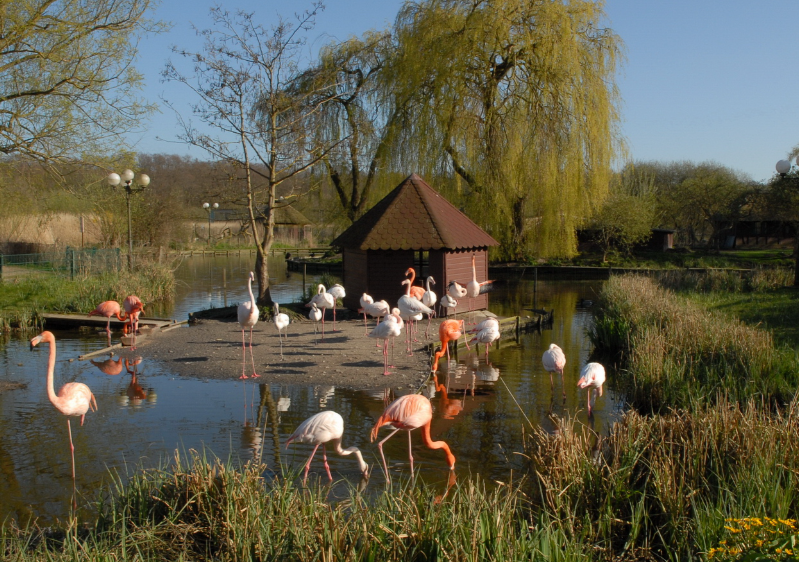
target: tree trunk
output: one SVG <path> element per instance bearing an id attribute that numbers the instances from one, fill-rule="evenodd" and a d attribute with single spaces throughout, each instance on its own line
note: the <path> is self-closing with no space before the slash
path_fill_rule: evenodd
<path id="1" fill-rule="evenodd" d="M 258 284 L 256 300 L 257 305 L 261 307 L 271 307 L 272 301 L 269 283 L 268 264 L 267 258 L 268 254 L 268 250 L 264 252 L 260 246 L 257 252 L 255 267 L 255 273 Z"/>

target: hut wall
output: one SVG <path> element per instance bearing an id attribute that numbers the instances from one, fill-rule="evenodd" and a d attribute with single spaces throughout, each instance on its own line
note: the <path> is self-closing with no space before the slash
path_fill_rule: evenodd
<path id="1" fill-rule="evenodd" d="M 467 250 L 456 250 L 444 252 L 444 262 L 443 285 L 439 292 L 443 294 L 449 282 L 453 280 L 464 286 L 472 279 L 471 257 L 475 256 L 475 265 L 477 281 L 481 282 L 488 279 L 488 255 L 485 248 Z M 488 309 L 488 294 L 482 294 L 472 300 L 467 297 L 459 299 L 459 303 L 454 312 L 467 312 L 470 308 L 470 300 L 472 310 Z M 453 308 L 447 311 L 453 314 Z"/>
<path id="2" fill-rule="evenodd" d="M 404 294 L 401 283 L 405 276 L 405 271 L 409 268 L 414 266 L 414 252 L 410 250 L 387 251 L 379 250 L 371 250 L 367 251 L 368 259 L 368 288 L 367 292 L 373 297 L 375 301 L 386 300 L 391 307 L 395 307 L 399 298 Z M 357 297 L 360 298 L 360 292 Z"/>
<path id="3" fill-rule="evenodd" d="M 346 289 L 346 295 L 343 302 L 345 308 L 355 311 L 360 307 L 360 298 L 363 292 L 368 292 L 368 280 L 367 252 L 359 249 L 344 249 L 342 257 L 343 263 L 343 284 Z"/>

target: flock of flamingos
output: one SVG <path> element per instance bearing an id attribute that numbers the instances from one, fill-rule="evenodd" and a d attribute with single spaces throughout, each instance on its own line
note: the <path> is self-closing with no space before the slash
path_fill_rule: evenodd
<path id="1" fill-rule="evenodd" d="M 383 341 L 384 375 L 389 375 L 388 340 L 401 334 L 404 326 L 406 333 L 406 353 L 411 354 L 415 323 L 427 315 L 429 324 L 437 302 L 444 308 L 455 307 L 459 298 L 475 298 L 489 286 L 490 281 L 477 282 L 474 255 L 472 261 L 473 280 L 463 286 L 452 280 L 440 302 L 430 286 L 436 284 L 432 277 L 427 278 L 425 288 L 413 285 L 415 271 L 410 267 L 402 283 L 406 291 L 392 309 L 384 300 L 376 302 L 365 293 L 361 296 L 359 313 L 363 313 L 366 335 Z M 375 441 L 381 427 L 389 424 L 394 430 L 378 444 L 386 479 L 390 481 L 388 468 L 383 451 L 383 444 L 398 431 L 407 431 L 411 475 L 413 471 L 411 431 L 421 428 L 423 442 L 429 449 L 443 449 L 449 469 L 454 471 L 455 457 L 445 441 L 432 441 L 430 434 L 432 408 L 430 400 L 421 394 L 411 394 L 400 397 L 387 406 L 371 431 L 371 442 Z M 368 478 L 369 468 L 357 447 L 342 448 L 341 444 L 344 428 L 343 418 L 334 411 L 321 411 L 302 422 L 287 440 L 286 447 L 292 442 L 313 444 L 314 448 L 305 465 L 304 481 L 316 452 L 321 444 L 324 464 L 329 480 L 333 480 L 327 460 L 326 449 L 328 443 L 338 455 L 355 455 L 364 476 Z M 47 386 L 49 400 L 67 419 L 72 461 L 73 487 L 75 480 L 75 460 L 70 421 L 70 416 L 80 416 L 82 426 L 87 412 L 97 408 L 95 398 L 87 385 L 75 382 L 66 383 L 56 395 L 53 381 L 56 356 L 55 338 L 51 332 L 46 331 L 30 340 L 31 348 L 42 342 L 49 343 Z M 254 274 L 250 271 L 248 283 L 250 300 L 238 305 L 238 320 L 242 330 L 242 379 L 257 377 L 252 350 L 252 330 L 258 320 L 259 312 L 252 290 Z M 88 315 L 99 315 L 109 318 L 106 330 L 110 339 L 110 321 L 113 316 L 125 323 L 125 333 L 132 332 L 134 349 L 139 317 L 143 312 L 143 304 L 137 296 L 128 296 L 122 306 L 113 300 L 104 302 Z M 320 283 L 317 293 L 306 306 L 310 308 L 309 317 L 315 324 L 321 320 L 324 339 L 324 314 L 327 308 L 333 309 L 334 325 L 336 301 L 345 296 L 344 286 L 334 285 L 328 290 Z M 578 388 L 587 389 L 588 416 L 592 415 L 591 389 L 595 389 L 601 397 L 606 372 L 601 364 L 592 362 L 586 364 L 577 383 Z M 439 328 L 441 349 L 436 352 L 432 371 L 437 371 L 439 359 L 446 353 L 449 359 L 449 342 L 456 341 L 467 333 L 465 321 L 448 319 L 441 322 Z M 471 342 L 485 344 L 487 360 L 489 346 L 501 336 L 496 318 L 487 318 L 468 331 L 473 335 Z M 553 384 L 552 373 L 560 373 L 562 381 L 566 358 L 561 348 L 553 342 L 542 356 L 542 363 Z M 283 332 L 291 322 L 287 314 L 280 313 L 278 304 L 273 302 L 274 310 L 272 320 L 278 331 L 282 359 Z M 245 332 L 250 329 L 250 353 L 253 371 L 249 378 L 245 373 L 246 359 Z M 377 318 L 378 324 L 369 332 L 367 323 L 367 315 Z"/>

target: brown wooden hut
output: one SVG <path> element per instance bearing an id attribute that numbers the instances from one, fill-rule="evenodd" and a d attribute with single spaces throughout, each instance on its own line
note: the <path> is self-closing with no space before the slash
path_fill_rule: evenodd
<path id="1" fill-rule="evenodd" d="M 343 305 L 350 310 L 357 310 L 362 293 L 369 293 L 376 301 L 385 300 L 393 307 L 403 292 L 401 283 L 408 268 L 413 267 L 417 273 L 417 286 L 430 274 L 437 281 L 434 290 L 440 299 L 450 281 L 454 280 L 463 285 L 472 279 L 471 258 L 476 255 L 476 274 L 479 282 L 488 279 L 488 247 L 500 244 L 434 190 L 418 175 L 412 174 L 331 243 L 343 251 L 343 283 L 348 293 Z M 473 310 L 488 308 L 488 293 L 473 299 Z M 462 298 L 455 313 L 469 310 L 469 298 Z"/>

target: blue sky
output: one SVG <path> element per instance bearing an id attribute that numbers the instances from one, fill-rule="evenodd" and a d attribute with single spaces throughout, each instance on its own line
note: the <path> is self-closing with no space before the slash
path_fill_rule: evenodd
<path id="1" fill-rule="evenodd" d="M 763 181 L 774 173 L 774 164 L 799 142 L 799 0 L 606 0 L 607 24 L 623 39 L 627 56 L 617 78 L 622 98 L 622 130 L 632 159 L 665 161 L 690 160 L 697 162 L 712 160 Z M 200 43 L 191 28 L 191 23 L 202 29 L 209 26 L 208 9 L 217 3 L 206 0 L 164 0 L 155 17 L 172 23 L 172 31 L 142 41 L 137 66 L 144 73 L 147 84 L 143 94 L 153 102 L 162 96 L 179 106 L 191 94 L 185 86 L 160 83 L 160 73 L 170 56 L 169 45 L 197 49 Z M 390 26 L 401 4 L 400 0 L 328 0 L 310 36 L 309 55 L 326 42 Z M 204 153 L 173 141 L 177 132 L 175 115 L 167 108 L 151 119 L 145 133 L 126 138 L 134 151 L 184 154 L 205 159 Z M 309 2 L 262 0 L 234 0 L 224 3 L 230 11 L 239 8 L 256 13 L 256 19 L 268 26 L 279 12 L 287 18 L 309 6 Z"/>

